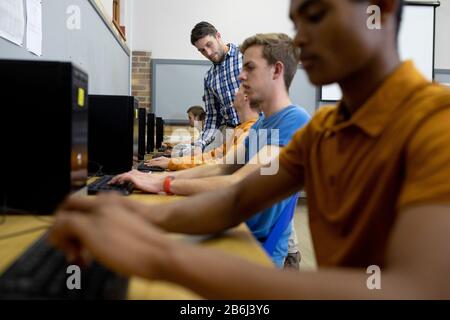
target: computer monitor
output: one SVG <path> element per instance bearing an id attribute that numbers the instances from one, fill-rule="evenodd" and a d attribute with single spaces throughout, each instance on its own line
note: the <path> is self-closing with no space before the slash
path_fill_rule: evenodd
<path id="1" fill-rule="evenodd" d="M 49 214 L 69 194 L 86 185 L 88 173 L 87 141 L 88 137 L 88 75 L 70 63 L 42 61 L 0 60 L 0 87 L 2 91 L 2 105 L 0 109 L 2 158 L 0 198 L 3 212 L 14 213 L 24 211 L 37 214 Z"/>
<path id="2" fill-rule="evenodd" d="M 134 117 L 133 142 L 133 162 L 137 162 L 138 161 L 139 137 L 139 101 L 136 97 L 135 99 L 134 112 Z"/>
<path id="3" fill-rule="evenodd" d="M 89 95 L 89 136 L 88 149 L 89 159 L 89 174 L 92 176 L 105 174 L 112 175 L 126 172 L 132 169 L 133 161 L 134 128 L 135 116 L 135 98 L 131 96 L 99 95 Z"/>
<path id="4" fill-rule="evenodd" d="M 147 112 L 146 108 L 139 108 L 138 111 L 138 160 L 144 160 L 145 156 L 146 146 L 146 122 Z"/>
<path id="5" fill-rule="evenodd" d="M 146 150 L 147 154 L 154 152 L 155 144 L 155 114 L 151 113 L 147 113 L 147 146 Z"/>
<path id="6" fill-rule="evenodd" d="M 162 118 L 160 117 L 156 117 L 156 143 L 155 147 L 159 150 L 162 146 L 164 130 L 164 122 Z"/>

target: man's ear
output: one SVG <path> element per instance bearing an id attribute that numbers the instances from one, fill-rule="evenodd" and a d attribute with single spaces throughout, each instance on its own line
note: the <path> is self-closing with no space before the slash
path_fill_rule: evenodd
<path id="1" fill-rule="evenodd" d="M 277 61 L 273 66 L 274 70 L 273 78 L 274 80 L 280 77 L 284 79 L 284 65 L 281 61 Z"/>
<path id="2" fill-rule="evenodd" d="M 220 32 L 217 32 L 215 37 L 217 40 L 221 40 L 221 36 Z"/>

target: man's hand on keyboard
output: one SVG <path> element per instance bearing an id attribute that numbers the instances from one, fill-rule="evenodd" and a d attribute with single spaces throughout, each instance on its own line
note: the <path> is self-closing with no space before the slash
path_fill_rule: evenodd
<path id="1" fill-rule="evenodd" d="M 121 197 L 109 194 L 99 196 L 94 200 L 82 198 L 73 198 L 66 200 L 56 213 L 54 224 L 51 229 L 49 235 L 50 242 L 78 261 L 82 261 L 84 256 L 83 252 L 88 252 L 98 261 L 112 270 L 127 276 L 136 275 L 140 277 L 157 279 L 162 275 L 164 262 L 171 247 L 174 243 L 164 236 L 161 230 L 149 223 L 145 223 L 142 217 L 137 214 L 131 214 L 133 206 L 140 206 L 148 210 L 147 206 L 130 201 L 126 201 Z"/>
<path id="2" fill-rule="evenodd" d="M 158 158 L 152 159 L 145 162 L 146 165 L 149 166 L 156 166 L 165 169 L 167 169 L 170 161 L 170 159 L 166 157 L 160 157 Z"/>
<path id="3" fill-rule="evenodd" d="M 113 178 L 110 182 L 112 184 L 117 184 L 127 182 L 131 182 L 134 184 L 134 188 L 149 193 L 158 193 L 163 191 L 163 187 L 164 177 L 163 175 L 156 175 L 140 172 L 136 170 L 132 170 L 132 171 L 119 175 Z"/>

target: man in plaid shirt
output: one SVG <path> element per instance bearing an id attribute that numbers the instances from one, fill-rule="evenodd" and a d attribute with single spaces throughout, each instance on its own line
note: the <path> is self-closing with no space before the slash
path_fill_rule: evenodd
<path id="1" fill-rule="evenodd" d="M 238 116 L 233 107 L 234 98 L 240 84 L 238 77 L 242 68 L 242 55 L 236 45 L 232 44 L 226 45 L 223 41 L 220 34 L 213 25 L 207 22 L 199 22 L 193 29 L 191 33 L 191 42 L 203 56 L 214 63 L 205 76 L 204 85 L 204 94 L 203 99 L 205 103 L 206 111 L 205 125 L 200 138 L 194 145 L 203 150 L 209 145 L 222 144 L 220 132 L 227 128 L 233 128 L 240 123 Z"/>

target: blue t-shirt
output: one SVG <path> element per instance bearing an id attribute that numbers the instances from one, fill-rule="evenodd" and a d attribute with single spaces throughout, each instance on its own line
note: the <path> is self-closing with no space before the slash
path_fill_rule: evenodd
<path id="1" fill-rule="evenodd" d="M 301 107 L 291 105 L 267 118 L 263 114 L 252 127 L 247 138 L 245 140 L 245 160 L 247 164 L 265 145 L 274 145 L 282 147 L 288 144 L 296 131 L 304 126 L 310 120 L 310 115 Z M 254 216 L 246 222 L 253 234 L 259 241 L 264 242 L 277 222 L 280 215 L 291 199 L 295 195 L 281 201 L 269 208 L 265 209 Z M 287 254 L 288 246 L 288 241 L 291 231 L 292 225 L 291 221 L 278 242 L 272 255 L 272 259 L 277 266 L 281 268 Z"/>

